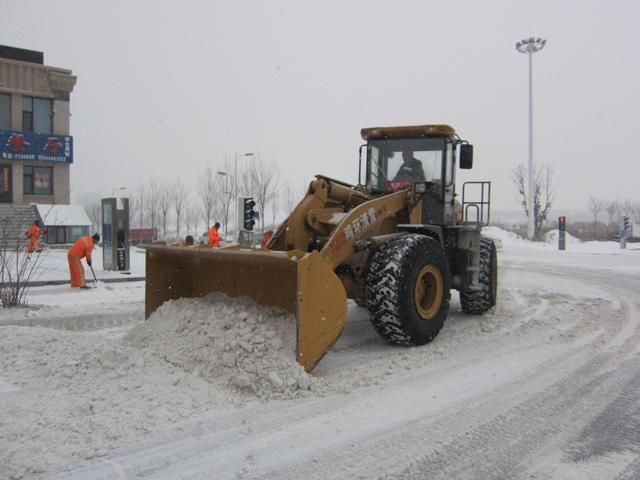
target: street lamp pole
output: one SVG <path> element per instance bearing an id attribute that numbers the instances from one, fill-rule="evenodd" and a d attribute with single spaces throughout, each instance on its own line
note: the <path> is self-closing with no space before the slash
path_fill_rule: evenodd
<path id="1" fill-rule="evenodd" d="M 528 202 L 529 206 L 528 231 L 528 239 L 533 239 L 535 231 L 535 217 L 534 192 L 534 173 L 533 150 L 533 95 L 532 82 L 533 78 L 532 73 L 532 57 L 534 53 L 542 49 L 546 43 L 546 39 L 530 37 L 530 38 L 522 40 L 516 43 L 515 47 L 518 52 L 528 54 L 529 66 L 529 150 L 528 173 Z"/>
<path id="2" fill-rule="evenodd" d="M 237 173 L 238 165 L 238 158 L 254 156 L 254 153 L 250 152 L 241 154 L 235 152 L 234 157 L 235 161 L 234 170 L 234 195 L 235 205 L 234 209 L 235 215 L 235 235 L 238 239 L 239 231 L 239 221 L 238 198 L 237 184 L 238 172 Z"/>

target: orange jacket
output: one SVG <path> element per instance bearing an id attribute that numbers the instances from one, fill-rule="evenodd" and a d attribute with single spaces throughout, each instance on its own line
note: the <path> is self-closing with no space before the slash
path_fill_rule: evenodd
<path id="1" fill-rule="evenodd" d="M 267 230 L 263 232 L 263 233 L 261 241 L 261 246 L 263 247 L 267 245 L 273 235 L 273 231 L 271 230 Z"/>
<path id="2" fill-rule="evenodd" d="M 210 228 L 210 229 L 208 233 L 208 240 L 212 247 L 220 247 L 221 238 L 215 225 Z"/>
<path id="3" fill-rule="evenodd" d="M 86 256 L 87 261 L 92 262 L 91 253 L 94 247 L 94 242 L 92 236 L 84 236 L 79 238 L 70 249 L 68 253 L 69 256 L 75 256 L 79 258 L 82 258 Z"/>
<path id="4" fill-rule="evenodd" d="M 26 234 L 27 238 L 36 240 L 40 235 L 44 234 L 44 231 L 38 226 L 34 224 L 27 230 Z"/>

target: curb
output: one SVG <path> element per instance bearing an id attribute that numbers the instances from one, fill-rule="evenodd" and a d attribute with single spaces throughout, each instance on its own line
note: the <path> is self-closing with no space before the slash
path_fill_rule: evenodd
<path id="1" fill-rule="evenodd" d="M 23 285 L 27 287 L 52 286 L 55 285 L 62 285 L 69 284 L 69 280 L 49 280 L 45 281 L 34 281 L 24 282 Z M 144 281 L 146 277 L 124 277 L 122 278 L 112 278 L 98 279 L 98 282 L 107 283 L 134 282 L 137 281 Z M 93 279 L 86 278 L 87 284 L 94 283 Z"/>

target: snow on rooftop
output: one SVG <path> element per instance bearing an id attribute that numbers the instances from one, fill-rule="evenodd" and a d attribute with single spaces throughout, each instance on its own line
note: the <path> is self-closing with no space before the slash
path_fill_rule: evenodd
<path id="1" fill-rule="evenodd" d="M 65 205 L 35 204 L 38 210 L 45 226 L 91 226 L 92 223 L 81 205 Z"/>

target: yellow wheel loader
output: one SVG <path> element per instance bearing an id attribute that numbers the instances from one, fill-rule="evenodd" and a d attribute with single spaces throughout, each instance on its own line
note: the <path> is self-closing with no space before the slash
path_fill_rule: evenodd
<path id="1" fill-rule="evenodd" d="M 441 329 L 448 313 L 451 288 L 458 290 L 463 311 L 479 315 L 495 305 L 497 288 L 497 262 L 495 245 L 481 234 L 482 227 L 490 221 L 490 182 L 465 182 L 460 202 L 456 197 L 456 165 L 464 169 L 472 168 L 473 146 L 462 140 L 449 125 L 419 125 L 412 126 L 365 128 L 360 133 L 366 142 L 360 149 L 360 177 L 357 185 L 319 175 L 311 183 L 305 196 L 274 233 L 265 248 L 187 248 L 151 245 L 146 250 L 146 317 L 168 300 L 220 292 L 232 297 L 247 296 L 262 305 L 279 308 L 294 314 L 297 322 L 297 361 L 310 372 L 337 340 L 347 320 L 347 297 L 367 307 L 376 331 L 391 343 L 406 345 L 422 345 L 432 340 Z"/>

